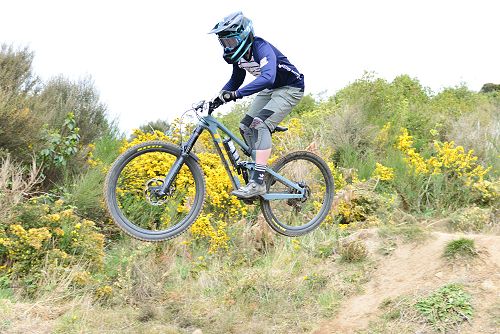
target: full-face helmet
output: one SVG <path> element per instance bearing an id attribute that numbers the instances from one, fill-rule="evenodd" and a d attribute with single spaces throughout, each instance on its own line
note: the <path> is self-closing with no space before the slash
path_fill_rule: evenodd
<path id="1" fill-rule="evenodd" d="M 249 49 L 253 41 L 254 35 L 252 21 L 244 16 L 241 11 L 226 16 L 223 20 L 216 24 L 214 28 L 208 33 L 213 33 L 217 35 L 220 42 L 224 49 L 223 57 L 228 63 L 233 64 L 237 62 Z"/>

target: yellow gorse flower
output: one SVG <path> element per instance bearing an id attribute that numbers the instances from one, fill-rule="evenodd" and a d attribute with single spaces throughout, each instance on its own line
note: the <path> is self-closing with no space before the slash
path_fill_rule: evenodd
<path id="1" fill-rule="evenodd" d="M 51 214 L 46 217 L 51 221 L 56 222 L 60 220 L 61 219 L 61 215 L 58 213 L 53 213 L 55 214 Z"/>
<path id="2" fill-rule="evenodd" d="M 246 206 L 235 197 L 229 194 L 232 190 L 232 184 L 217 154 L 207 151 L 207 149 L 212 147 L 212 140 L 208 132 L 204 132 L 198 140 L 197 145 L 201 147 L 200 152 L 196 152 L 206 180 L 206 197 L 204 213 L 195 221 L 190 230 L 194 239 L 203 238 L 209 240 L 209 252 L 213 253 L 220 249 L 228 248 L 227 221 L 239 221 L 247 212 Z M 126 188 L 117 189 L 118 194 L 135 192 L 138 196 L 142 196 L 144 179 L 164 177 L 174 162 L 174 157 L 168 162 L 162 153 L 149 153 L 141 157 L 137 158 L 130 162 L 122 173 L 126 179 Z M 122 152 L 129 148 L 142 142 L 156 140 L 175 143 L 179 134 L 177 127 L 173 125 L 172 136 L 167 135 L 160 131 L 146 133 L 140 130 L 135 130 L 133 139 L 129 142 L 124 143 L 120 150 Z M 192 197 L 195 191 L 193 178 L 185 165 L 176 178 L 176 189 L 187 189 L 187 197 Z M 190 203 L 185 202 L 172 209 L 180 213 L 188 211 Z"/>
<path id="3" fill-rule="evenodd" d="M 388 142 L 389 138 L 389 132 L 391 128 L 392 125 L 391 122 L 387 122 L 382 128 L 377 135 L 376 139 L 375 137 L 375 142 L 380 146 L 384 145 Z"/>
<path id="4" fill-rule="evenodd" d="M 376 167 L 372 175 L 374 177 L 378 178 L 383 181 L 388 181 L 394 179 L 394 169 L 389 167 L 384 166 L 380 163 L 376 163 Z"/>
<path id="5" fill-rule="evenodd" d="M 104 254 L 104 236 L 97 232 L 93 222 L 84 220 L 74 214 L 72 209 L 62 210 L 62 201 L 51 203 L 42 197 L 27 202 L 19 208 L 24 213 L 28 213 L 29 220 L 21 219 L 22 215 L 18 216 L 21 221 L 5 228 L 1 233 L 0 243 L 3 259 L 13 274 L 25 274 L 38 271 L 47 259 L 49 264 L 57 266 L 61 265 L 66 266 L 81 260 L 83 255 L 90 268 L 98 268 L 102 266 Z"/>
<path id="6" fill-rule="evenodd" d="M 434 141 L 433 145 L 435 154 L 426 160 L 412 147 L 413 143 L 413 137 L 409 134 L 408 130 L 403 128 L 397 141 L 396 146 L 405 156 L 405 161 L 412 167 L 416 174 L 431 175 L 445 174 L 450 177 L 456 176 L 462 180 L 466 186 L 477 190 L 482 194 L 483 198 L 493 198 L 499 196 L 491 186 L 487 186 L 484 178 L 491 169 L 491 166 L 486 168 L 476 163 L 478 159 L 474 154 L 473 150 L 465 151 L 464 146 L 456 146 L 453 141 L 447 142 Z"/>

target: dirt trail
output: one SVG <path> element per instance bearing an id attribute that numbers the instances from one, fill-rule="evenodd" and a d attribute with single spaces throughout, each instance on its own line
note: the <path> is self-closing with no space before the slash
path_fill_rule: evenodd
<path id="1" fill-rule="evenodd" d="M 463 235 L 434 232 L 429 240 L 422 244 L 408 244 L 399 246 L 392 255 L 378 259 L 378 264 L 365 288 L 362 294 L 350 297 L 341 304 L 340 310 L 335 319 L 322 325 L 314 334 L 330 334 L 334 333 L 345 334 L 354 333 L 358 330 L 366 329 L 370 320 L 374 320 L 380 312 L 378 307 L 384 299 L 405 295 L 427 292 L 448 283 L 457 282 L 465 285 L 467 291 L 472 294 L 475 311 L 475 315 L 469 326 L 463 326 L 461 333 L 495 333 L 495 329 L 487 325 L 488 328 L 483 328 L 485 321 L 480 320 L 485 316 L 485 311 L 492 307 L 499 297 L 500 277 L 500 236 L 488 235 L 466 235 L 475 240 L 476 247 L 479 253 L 479 257 L 464 264 L 451 264 L 442 257 L 445 244 L 449 241 L 458 238 Z"/>

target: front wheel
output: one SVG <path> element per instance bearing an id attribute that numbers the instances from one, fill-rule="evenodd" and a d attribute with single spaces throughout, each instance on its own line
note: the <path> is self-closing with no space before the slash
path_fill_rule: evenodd
<path id="1" fill-rule="evenodd" d="M 289 154 L 277 160 L 270 168 L 287 179 L 298 184 L 303 189 L 305 194 L 303 198 L 279 200 L 260 200 L 264 217 L 272 229 L 281 234 L 292 237 L 304 235 L 319 226 L 329 213 L 334 197 L 334 184 L 332 175 L 326 163 L 319 156 L 307 151 L 298 151 Z M 269 174 L 266 180 L 268 193 L 298 193 L 298 191 L 283 183 Z"/>
<path id="2" fill-rule="evenodd" d="M 196 219 L 202 209 L 205 196 L 205 181 L 201 168 L 194 157 L 188 156 L 185 160 L 171 187 L 162 194 L 159 190 L 163 184 L 163 180 L 176 160 L 180 157 L 181 151 L 179 147 L 160 141 L 153 141 L 139 144 L 131 148 L 118 157 L 108 172 L 105 183 L 105 201 L 109 212 L 115 223 L 125 232 L 135 238 L 146 241 L 159 241 L 171 239 L 184 232 Z"/>

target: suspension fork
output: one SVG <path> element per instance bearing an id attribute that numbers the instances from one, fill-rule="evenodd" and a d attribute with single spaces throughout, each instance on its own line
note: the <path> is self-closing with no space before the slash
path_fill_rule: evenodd
<path id="1" fill-rule="evenodd" d="M 195 129 L 189 139 L 185 144 L 181 146 L 181 153 L 179 157 L 178 157 L 165 177 L 163 184 L 158 191 L 158 195 L 163 196 L 165 195 L 172 185 L 175 178 L 179 172 L 186 158 L 188 157 L 191 150 L 199 137 L 203 131 L 205 127 L 203 125 L 199 124 Z"/>

